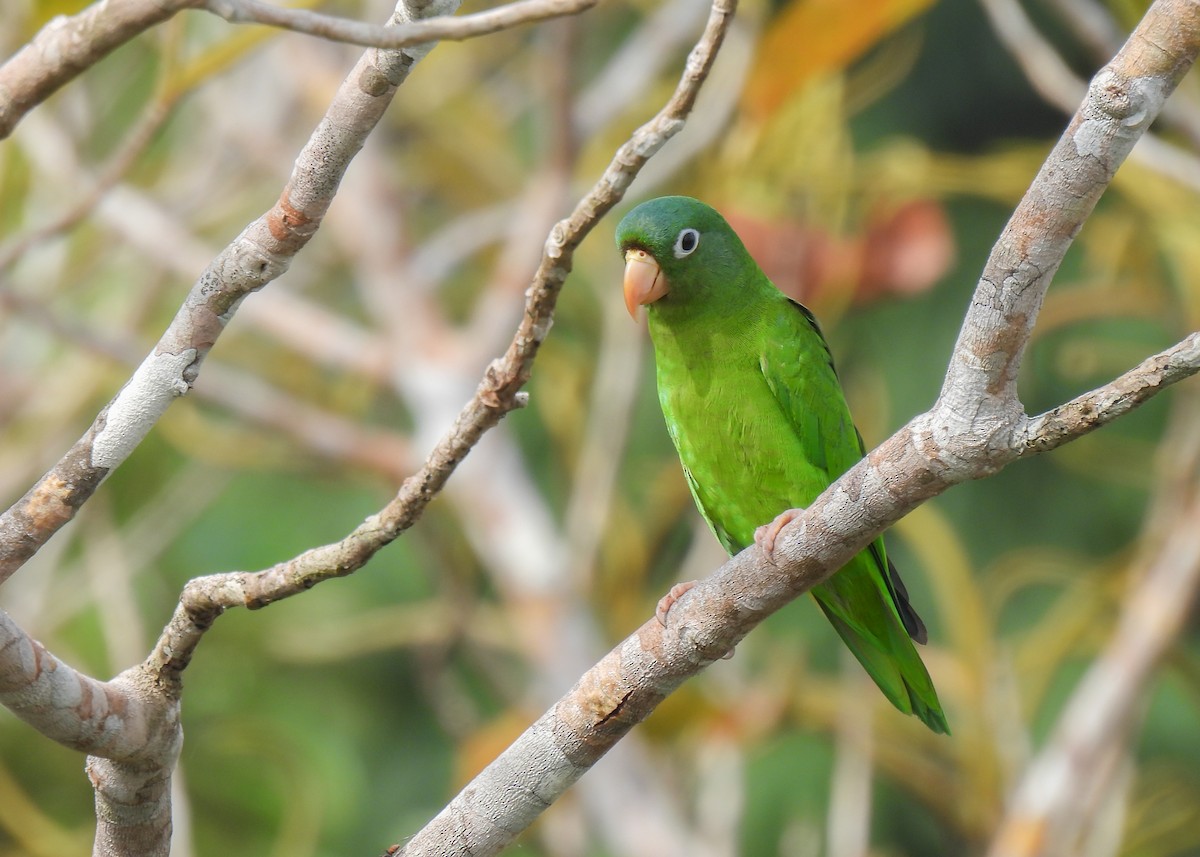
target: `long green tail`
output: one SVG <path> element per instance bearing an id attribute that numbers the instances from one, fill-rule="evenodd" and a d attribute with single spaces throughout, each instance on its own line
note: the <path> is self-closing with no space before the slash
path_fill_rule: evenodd
<path id="1" fill-rule="evenodd" d="M 923 636 L 923 627 L 908 603 L 902 585 L 889 586 L 880 572 L 876 559 L 884 560 L 881 542 L 877 542 L 872 548 L 858 555 L 844 568 L 823 584 L 813 589 L 812 593 L 838 634 L 891 703 L 903 713 L 917 715 L 934 733 L 949 734 L 949 728 L 931 679 L 910 637 L 910 631 Z M 901 614 L 911 616 L 907 631 Z"/>

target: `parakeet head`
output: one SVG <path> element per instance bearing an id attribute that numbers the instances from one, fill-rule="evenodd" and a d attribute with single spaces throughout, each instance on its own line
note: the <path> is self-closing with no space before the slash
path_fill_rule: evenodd
<path id="1" fill-rule="evenodd" d="M 635 207 L 618 223 L 615 241 L 625 258 L 624 295 L 627 308 L 633 317 L 641 305 L 668 307 L 703 306 L 708 309 L 717 309 L 727 301 L 737 300 L 738 284 L 745 281 L 746 266 L 756 269 L 741 241 L 720 214 L 708 205 L 690 197 L 672 196 L 650 200 Z"/>

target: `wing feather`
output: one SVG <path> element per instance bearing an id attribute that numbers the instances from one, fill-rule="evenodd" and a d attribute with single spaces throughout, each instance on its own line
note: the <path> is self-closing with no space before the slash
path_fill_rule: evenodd
<path id="1" fill-rule="evenodd" d="M 916 714 L 936 731 L 946 731 L 946 724 L 931 681 L 909 638 L 923 643 L 928 636 L 886 551 L 881 537 L 822 585 L 814 588 L 812 593 L 836 630 L 888 698 L 901 710 Z M 801 487 L 795 504 L 805 506 L 862 457 L 865 451 L 863 441 L 853 425 L 827 343 L 814 316 L 803 305 L 787 300 L 764 339 L 760 368 L 782 414 L 801 440 L 807 461 L 825 475 L 823 484 Z"/>

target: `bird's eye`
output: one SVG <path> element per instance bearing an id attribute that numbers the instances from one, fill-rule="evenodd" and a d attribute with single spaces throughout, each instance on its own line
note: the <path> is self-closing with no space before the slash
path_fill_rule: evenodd
<path id="1" fill-rule="evenodd" d="M 682 258 L 691 254 L 698 246 L 700 238 L 700 234 L 695 228 L 685 228 L 678 234 L 673 250 L 676 258 Z"/>

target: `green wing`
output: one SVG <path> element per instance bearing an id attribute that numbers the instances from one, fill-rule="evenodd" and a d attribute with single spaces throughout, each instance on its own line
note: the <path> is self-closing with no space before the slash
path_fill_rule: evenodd
<path id="1" fill-rule="evenodd" d="M 949 730 L 932 682 L 911 639 L 925 640 L 925 629 L 908 602 L 902 582 L 887 558 L 882 536 L 822 585 L 813 588 L 812 594 L 840 636 L 890 701 L 903 712 L 915 714 L 935 732 L 945 733 Z M 807 309 L 781 295 L 780 311 L 764 338 L 760 368 L 780 410 L 802 443 L 808 463 L 826 472 L 826 482 L 801 502 L 806 503 L 859 460 L 865 451 L 861 438 L 854 427 L 827 346 L 814 317 Z"/>

